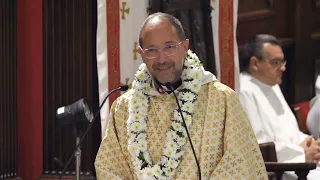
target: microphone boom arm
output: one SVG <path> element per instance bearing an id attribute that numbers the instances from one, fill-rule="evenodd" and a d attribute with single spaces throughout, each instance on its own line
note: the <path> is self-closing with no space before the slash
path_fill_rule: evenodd
<path id="1" fill-rule="evenodd" d="M 180 104 L 176 95 L 173 88 L 170 83 L 167 83 L 166 85 L 168 88 L 173 94 L 175 98 L 177 106 L 178 106 L 178 109 L 180 113 L 183 123 L 184 127 L 185 127 L 186 131 L 189 141 L 190 145 L 192 149 L 193 154 L 195 159 L 198 170 L 199 178 L 199 180 L 201 180 L 201 172 L 200 165 L 195 152 L 193 144 L 191 140 L 190 134 L 189 134 L 187 126 L 184 119 L 183 114 L 181 109 Z"/>

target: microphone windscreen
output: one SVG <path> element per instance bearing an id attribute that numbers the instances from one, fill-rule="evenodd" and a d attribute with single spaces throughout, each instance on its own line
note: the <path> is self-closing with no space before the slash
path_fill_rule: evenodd
<path id="1" fill-rule="evenodd" d="M 165 85 L 167 88 L 168 89 L 171 91 L 174 91 L 173 88 L 172 84 L 169 82 L 168 81 Z"/>
<path id="2" fill-rule="evenodd" d="M 129 88 L 128 85 L 122 85 L 121 87 L 120 85 L 120 90 L 123 91 L 129 90 L 127 89 Z"/>

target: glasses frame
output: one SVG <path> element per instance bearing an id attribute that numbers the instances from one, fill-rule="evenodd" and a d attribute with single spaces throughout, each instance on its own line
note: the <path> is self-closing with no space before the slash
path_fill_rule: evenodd
<path id="1" fill-rule="evenodd" d="M 161 51 L 168 57 L 171 56 L 175 55 L 177 52 L 178 48 L 182 43 L 183 42 L 185 41 L 183 40 L 181 41 L 175 45 L 176 49 L 176 52 L 172 54 L 169 55 L 165 53 L 164 49 L 167 47 L 159 48 L 161 49 L 157 48 L 153 48 L 157 50 L 157 56 L 153 57 L 149 57 L 147 56 L 145 51 L 147 51 L 152 48 L 144 49 L 140 48 L 142 49 L 142 51 L 147 59 L 154 59 L 158 57 Z"/>
<path id="2" fill-rule="evenodd" d="M 284 59 L 282 60 L 276 60 L 262 59 L 258 59 L 265 62 L 266 62 L 272 66 L 279 68 L 283 66 L 286 66 L 287 62 L 288 61 Z M 270 61 L 276 61 L 277 63 L 276 64 L 273 62 Z"/>

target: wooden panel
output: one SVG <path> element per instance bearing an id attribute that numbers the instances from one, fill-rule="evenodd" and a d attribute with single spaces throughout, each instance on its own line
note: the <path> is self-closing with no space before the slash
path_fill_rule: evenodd
<path id="1" fill-rule="evenodd" d="M 197 8 L 201 8 L 201 1 L 184 0 L 165 0 L 167 1 L 163 1 L 163 8 L 167 11 L 169 12 L 172 11 L 187 10 L 191 8 L 191 7 L 196 9 Z"/>
<path id="2" fill-rule="evenodd" d="M 239 3 L 238 8 L 239 12 L 248 12 L 264 9 L 268 8 L 266 9 L 268 9 L 273 5 L 273 1 L 271 0 L 262 0 L 258 1 L 254 0 L 241 0 L 241 3 Z"/>
<path id="3" fill-rule="evenodd" d="M 195 52 L 199 57 L 203 64 L 205 69 L 215 74 L 216 73 L 212 32 L 211 15 L 211 9 L 209 0 L 163 0 L 150 0 L 149 2 L 150 6 L 149 11 L 151 13 L 159 12 L 163 12 L 174 15 L 176 17 L 181 21 L 187 37 L 190 41 L 189 48 Z"/>
<path id="4" fill-rule="evenodd" d="M 79 0 L 75 1 L 61 0 L 44 0 L 43 5 L 44 9 L 43 14 L 43 24 L 44 28 L 43 37 L 43 51 L 44 69 L 43 67 L 44 81 L 44 110 L 43 114 L 44 118 L 44 128 L 43 132 L 44 138 L 44 142 L 43 177 L 54 176 L 61 173 L 62 167 L 55 159 L 56 158 L 65 164 L 71 154 L 75 146 L 75 139 L 72 126 L 67 126 L 61 127 L 56 118 L 56 109 L 61 106 L 68 105 L 83 97 L 87 99 L 96 111 L 98 104 L 98 87 L 95 51 L 96 7 L 96 1 L 88 0 Z M 94 159 L 101 141 L 100 134 L 100 123 L 98 119 L 81 146 L 82 153 L 81 164 L 81 172 L 85 175 L 90 176 L 94 174 Z M 71 163 L 67 171 L 74 174 L 74 163 Z M 85 124 L 82 128 L 86 128 Z"/>
<path id="5" fill-rule="evenodd" d="M 239 2 L 238 10 L 239 14 L 239 22 L 248 21 L 255 19 L 263 19 L 274 16 L 275 14 L 274 9 L 273 11 L 274 6 L 272 0 L 262 0 L 258 1 L 254 0 L 244 0 Z"/>
<path id="6" fill-rule="evenodd" d="M 265 33 L 274 35 L 278 37 L 283 37 L 287 36 L 285 27 L 286 21 L 286 4 L 284 0 L 258 0 L 260 1 L 252 0 L 240 0 L 239 3 L 238 14 L 237 37 L 238 44 L 242 45 L 250 38 L 256 34 Z"/>
<path id="7" fill-rule="evenodd" d="M 17 105 L 17 62 L 16 51 L 17 47 L 16 40 L 17 36 L 16 35 L 16 0 L 1 0 L 0 3 L 0 86 L 1 84 L 0 93 L 0 179 L 16 178 L 18 169 L 17 160 Z"/>
<path id="8" fill-rule="evenodd" d="M 314 80 L 320 73 L 320 68 L 319 64 L 320 60 L 320 50 L 319 52 L 320 46 L 320 0 L 313 0 L 313 5 L 312 3 L 313 8 L 312 23 L 312 36 L 311 34 L 312 42 L 312 50 L 314 53 L 314 54 L 316 61 L 314 64 L 315 70 L 315 75 Z"/>
<path id="9" fill-rule="evenodd" d="M 292 86 L 292 91 L 294 95 L 294 99 L 293 104 L 310 100 L 314 95 L 314 63 L 315 57 L 312 48 L 312 41 L 311 37 L 312 31 L 312 1 L 300 0 L 296 0 L 295 5 L 295 27 L 294 25 L 295 33 L 295 59 L 292 70 L 290 69 L 294 84 Z"/>
<path id="10" fill-rule="evenodd" d="M 318 40 L 320 36 L 319 29 L 319 20 L 320 16 L 319 12 L 320 0 L 261 0 L 257 1 L 251 0 L 241 0 L 239 3 L 239 19 L 237 29 L 237 36 L 238 44 L 242 45 L 250 38 L 256 34 L 264 33 L 273 35 L 282 40 L 289 39 L 290 45 L 282 48 L 288 61 L 286 68 L 287 69 L 283 75 L 283 83 L 281 87 L 289 104 L 310 100 L 314 94 L 314 77 L 315 53 L 319 55 L 320 41 Z"/>
<path id="11" fill-rule="evenodd" d="M 314 31 L 320 32 L 320 0 L 312 0 L 313 2 L 312 6 L 313 10 L 312 21 L 312 27 Z"/>

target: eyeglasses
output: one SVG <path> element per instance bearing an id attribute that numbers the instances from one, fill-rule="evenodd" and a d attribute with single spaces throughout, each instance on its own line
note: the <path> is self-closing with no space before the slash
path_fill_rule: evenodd
<path id="1" fill-rule="evenodd" d="M 162 49 L 154 48 L 143 49 L 143 53 L 144 53 L 146 58 L 150 59 L 154 59 L 158 57 L 161 50 L 166 56 L 171 56 L 176 54 L 177 52 L 178 47 L 182 44 L 183 41 L 180 42 L 176 44 L 174 43 L 166 44 L 165 47 L 161 48 Z"/>
<path id="2" fill-rule="evenodd" d="M 287 62 L 286 60 L 274 59 L 272 60 L 264 60 L 267 62 L 271 65 L 277 67 L 285 66 Z"/>

